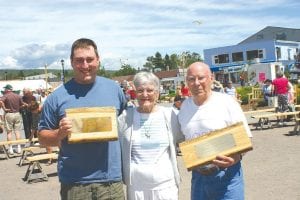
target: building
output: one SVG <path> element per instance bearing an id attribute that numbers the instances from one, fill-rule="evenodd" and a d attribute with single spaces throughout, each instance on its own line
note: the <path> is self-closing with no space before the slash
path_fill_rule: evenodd
<path id="1" fill-rule="evenodd" d="M 180 86 L 180 83 L 185 80 L 186 70 L 187 69 L 181 69 L 182 68 L 173 70 L 166 71 L 162 71 L 154 72 L 154 73 L 160 80 L 160 82 L 166 92 L 171 91 L 175 91 L 177 86 Z M 131 82 L 133 79 L 134 75 L 129 75 L 125 76 L 113 77 L 112 79 L 116 81 L 121 84 L 122 83 L 125 81 L 127 82 Z"/>
<path id="2" fill-rule="evenodd" d="M 28 88 L 32 90 L 32 91 L 36 91 L 38 89 L 48 90 L 52 90 L 53 88 L 53 86 L 48 83 L 44 80 L 42 79 L 38 79 L 40 80 L 16 80 L 0 81 L 0 91 L 2 92 L 4 91 L 4 87 L 8 84 L 10 84 L 13 88 L 13 90 L 19 93 L 25 88 Z"/>
<path id="3" fill-rule="evenodd" d="M 215 48 L 207 49 L 204 50 L 204 59 L 205 63 L 209 64 L 217 79 L 224 83 L 230 80 L 233 82 L 240 82 L 240 76 L 246 69 L 249 64 L 261 62 L 261 63 L 274 62 L 280 62 L 287 67 L 295 62 L 295 57 L 299 54 L 300 44 L 300 29 L 277 27 L 268 26 L 235 45 Z"/>
<path id="4" fill-rule="evenodd" d="M 25 80 L 37 80 L 44 79 L 45 81 L 46 77 L 48 79 L 53 79 L 58 77 L 52 73 L 45 73 L 47 74 L 42 74 L 31 76 L 29 76 L 25 77 Z"/>

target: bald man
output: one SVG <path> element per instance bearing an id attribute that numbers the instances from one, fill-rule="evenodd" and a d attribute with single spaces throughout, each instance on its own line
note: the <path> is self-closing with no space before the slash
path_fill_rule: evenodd
<path id="1" fill-rule="evenodd" d="M 242 121 L 246 128 L 248 136 L 252 137 L 250 130 L 247 123 L 246 119 L 240 106 L 232 97 L 223 93 L 211 91 L 211 87 L 214 79 L 209 67 L 209 66 L 202 62 L 195 62 L 188 67 L 186 79 L 187 85 L 192 96 L 185 100 L 182 105 L 178 116 L 178 120 L 181 126 L 181 130 L 187 140 L 203 135 L 214 130 L 223 128 L 235 123 Z M 219 200 L 232 199 L 239 200 L 244 199 L 244 191 L 243 174 L 241 166 L 241 154 L 237 154 L 230 156 L 218 155 L 212 163 L 205 166 L 201 166 L 192 172 L 191 200 L 210 199 Z"/>

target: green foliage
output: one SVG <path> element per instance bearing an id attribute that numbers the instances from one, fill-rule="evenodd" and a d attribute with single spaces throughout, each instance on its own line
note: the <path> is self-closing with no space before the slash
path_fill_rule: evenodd
<path id="1" fill-rule="evenodd" d="M 121 68 L 121 69 L 115 72 L 114 75 L 115 76 L 119 76 L 132 75 L 136 74 L 137 70 L 128 64 L 124 64 Z"/>
<path id="2" fill-rule="evenodd" d="M 151 56 L 146 58 L 147 62 L 142 66 L 149 71 L 151 71 L 155 68 L 159 68 L 164 71 L 165 70 L 167 70 L 167 66 L 168 66 L 170 70 L 175 69 L 182 68 L 182 67 L 186 68 L 191 64 L 194 62 L 198 61 L 202 61 L 200 54 L 194 52 L 192 53 L 188 51 L 186 51 L 179 55 L 175 54 L 172 54 L 170 57 L 167 53 L 162 59 L 162 55 L 158 52 L 155 53 L 155 56 Z"/>
<path id="3" fill-rule="evenodd" d="M 108 72 L 110 71 L 105 70 L 104 66 L 99 66 L 99 70 L 97 71 L 97 75 L 100 76 L 108 78 L 111 78 L 112 77 L 112 73 Z"/>
<path id="4" fill-rule="evenodd" d="M 242 104 L 248 104 L 248 94 L 252 92 L 251 86 L 247 86 L 243 87 L 238 87 L 236 88 L 237 92 L 240 96 L 240 100 L 242 101 Z"/>
<path id="5" fill-rule="evenodd" d="M 153 56 L 152 62 L 154 66 L 154 68 L 159 68 L 163 70 L 165 70 L 165 60 L 163 60 L 161 54 L 158 52 L 157 51 L 154 58 Z"/>
<path id="6" fill-rule="evenodd" d="M 200 54 L 194 52 L 192 53 L 189 51 L 185 51 L 187 52 L 183 52 L 180 56 L 179 54 L 180 60 L 179 65 L 184 68 L 186 68 L 191 64 L 198 61 L 202 61 Z"/>

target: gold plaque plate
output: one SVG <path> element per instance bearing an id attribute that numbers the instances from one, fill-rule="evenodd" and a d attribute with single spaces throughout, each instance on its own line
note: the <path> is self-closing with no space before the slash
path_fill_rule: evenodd
<path id="1" fill-rule="evenodd" d="M 66 116 L 72 120 L 72 133 L 68 137 L 68 143 L 80 143 L 89 142 L 104 141 L 117 140 L 118 138 L 116 116 L 116 109 L 112 107 L 93 107 L 91 108 L 78 108 L 66 109 Z"/>
<path id="2" fill-rule="evenodd" d="M 196 167 L 210 163 L 211 161 L 215 159 L 217 155 L 223 155 L 228 156 L 236 153 L 240 153 L 248 151 L 253 149 L 251 141 L 247 134 L 242 122 L 240 122 L 222 129 L 216 130 L 199 137 L 180 143 L 179 146 L 182 153 L 183 158 L 185 165 L 188 170 L 191 170 Z"/>

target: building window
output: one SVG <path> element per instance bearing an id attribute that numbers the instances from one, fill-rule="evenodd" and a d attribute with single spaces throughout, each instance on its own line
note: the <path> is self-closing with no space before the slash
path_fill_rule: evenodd
<path id="1" fill-rule="evenodd" d="M 262 49 L 258 50 L 254 50 L 248 51 L 246 52 L 247 56 L 247 60 L 254 60 L 256 58 L 264 58 L 263 51 Z"/>
<path id="2" fill-rule="evenodd" d="M 214 57 L 215 64 L 229 63 L 229 54 L 223 54 L 215 56 Z"/>
<path id="3" fill-rule="evenodd" d="M 235 62 L 244 61 L 243 52 L 234 52 L 236 53 L 232 53 L 232 61 Z"/>
<path id="4" fill-rule="evenodd" d="M 276 47 L 276 52 L 277 60 L 281 59 L 281 48 L 280 47 Z"/>
<path id="5" fill-rule="evenodd" d="M 286 40 L 287 38 L 287 37 L 286 33 L 282 32 L 280 33 L 276 33 L 276 37 L 275 35 L 276 39 L 277 40 Z"/>

